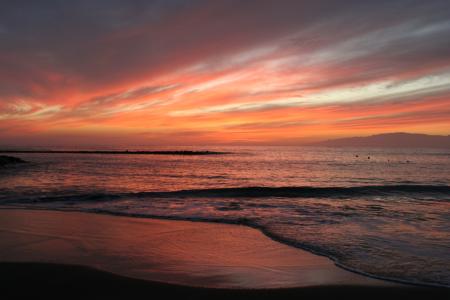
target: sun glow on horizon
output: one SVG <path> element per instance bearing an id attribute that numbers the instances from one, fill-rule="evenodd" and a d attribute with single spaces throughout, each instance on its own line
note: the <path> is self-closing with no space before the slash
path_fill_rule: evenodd
<path id="1" fill-rule="evenodd" d="M 11 16 L 0 21 L 0 39 L 5 41 L 0 48 L 0 143 L 4 145 L 94 143 L 171 144 L 298 144 L 328 138 L 403 131 L 446 135 L 450 133 L 450 49 L 447 41 L 450 29 L 444 3 L 432 3 L 423 6 L 393 7 L 387 3 L 343 4 L 327 4 L 333 14 L 308 2 L 285 1 L 284 5 L 264 1 L 234 6 L 225 1 L 201 2 L 182 6 L 152 3 L 140 11 L 131 10 L 132 4 L 108 4 L 114 14 L 103 11 L 76 10 L 76 2 L 58 8 L 43 6 L 42 10 L 56 18 L 43 18 L 30 8 L 24 12 L 34 19 L 33 23 L 16 24 L 12 21 L 23 7 L 11 5 L 0 14 Z M 90 27 L 74 20 L 95 16 Z M 73 14 L 73 20 L 61 17 L 61 11 Z M 42 40 L 34 41 L 30 36 L 40 36 Z M 355 18 L 349 11 L 358 12 L 359 18 Z M 54 32 L 50 28 L 57 25 L 60 31 Z"/>

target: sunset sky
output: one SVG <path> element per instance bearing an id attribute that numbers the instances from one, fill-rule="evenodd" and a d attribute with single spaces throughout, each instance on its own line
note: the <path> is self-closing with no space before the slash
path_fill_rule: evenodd
<path id="1" fill-rule="evenodd" d="M 450 1 L 233 1 L 229 0 L 217 1 L 117 1 L 113 0 L 59 1 L 2 1 L 0 9 L 0 145 L 197 145 L 220 144 L 268 144 L 295 145 L 323 139 L 391 132 L 408 132 L 450 135 Z"/>

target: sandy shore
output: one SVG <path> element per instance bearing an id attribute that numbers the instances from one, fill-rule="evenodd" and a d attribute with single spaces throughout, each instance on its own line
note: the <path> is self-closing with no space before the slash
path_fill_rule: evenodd
<path id="1" fill-rule="evenodd" d="M 108 284 L 111 280 L 125 287 L 136 285 L 144 289 L 164 289 L 170 286 L 160 282 L 196 287 L 236 289 L 269 289 L 286 291 L 290 288 L 306 287 L 302 292 L 322 290 L 325 286 L 328 292 L 351 287 L 353 291 L 368 289 L 379 291 L 404 292 L 414 288 L 368 278 L 337 268 L 329 259 L 278 243 L 268 238 L 257 230 L 244 226 L 209 223 L 128 218 L 83 213 L 8 209 L 0 211 L 0 264 L 2 282 L 10 282 L 10 287 L 23 282 L 36 285 L 35 289 L 47 285 L 51 290 L 74 285 L 74 275 L 78 286 Z M 172 292 L 190 288 L 178 286 Z M 87 267 L 75 267 L 69 265 L 79 265 Z M 198 292 L 205 289 L 193 289 Z"/>
<path id="2" fill-rule="evenodd" d="M 336 285 L 324 285 L 296 288 L 268 289 L 222 289 L 198 288 L 134 279 L 80 266 L 62 265 L 35 263 L 0 263 L 1 296 L 5 299 L 154 299 L 231 299 L 235 300 L 242 299 L 341 299 L 449 299 L 450 294 L 449 290 L 396 285 L 392 286 Z"/>
<path id="3" fill-rule="evenodd" d="M 244 226 L 211 223 L 132 218 L 73 212 L 65 212 L 30 210 L 0 210 L 0 252 L 1 262 L 38 262 L 83 265 L 135 278 L 194 286 L 232 288 L 270 288 L 341 284 L 364 285 L 385 285 L 389 283 L 365 277 L 337 268 L 329 259 L 273 241 L 255 229 Z"/>

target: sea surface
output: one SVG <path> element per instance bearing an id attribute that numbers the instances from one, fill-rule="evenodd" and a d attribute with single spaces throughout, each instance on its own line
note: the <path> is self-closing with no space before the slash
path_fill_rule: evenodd
<path id="1" fill-rule="evenodd" d="M 171 147 L 144 150 L 207 150 L 232 152 L 221 155 L 186 156 L 174 155 L 40 154 L 13 154 L 31 163 L 11 166 L 0 170 L 0 206 L 69 210 L 143 217 L 156 217 L 244 224 L 258 228 L 273 239 L 329 257 L 342 267 L 376 277 L 412 283 L 450 286 L 450 150 L 428 149 L 340 149 L 305 147 L 225 147 L 183 148 Z"/>

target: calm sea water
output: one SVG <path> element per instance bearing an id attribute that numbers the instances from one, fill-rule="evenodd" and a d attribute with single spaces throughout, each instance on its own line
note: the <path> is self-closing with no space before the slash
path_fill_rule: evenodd
<path id="1" fill-rule="evenodd" d="M 328 256 L 344 267 L 374 276 L 408 282 L 450 286 L 450 150 L 400 149 L 339 149 L 296 147 L 227 147 L 206 149 L 232 152 L 232 154 L 212 156 L 45 154 L 16 154 L 31 164 L 13 166 L 0 170 L 0 204 L 4 206 L 74 210 L 145 217 L 159 217 L 239 223 L 259 228 L 272 238 Z"/>

